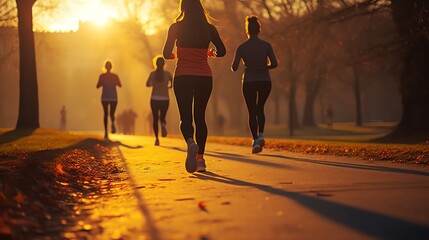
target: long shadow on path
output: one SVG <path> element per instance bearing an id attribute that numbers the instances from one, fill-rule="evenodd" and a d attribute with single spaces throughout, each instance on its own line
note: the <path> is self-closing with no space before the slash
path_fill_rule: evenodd
<path id="1" fill-rule="evenodd" d="M 429 227 L 416 223 L 405 220 L 358 208 L 339 203 L 332 202 L 321 198 L 307 195 L 301 193 L 291 192 L 256 183 L 253 183 L 219 175 L 211 172 L 207 172 L 202 174 L 195 174 L 196 177 L 202 180 L 213 181 L 238 186 L 252 187 L 268 193 L 291 199 L 305 207 L 335 222 L 344 226 L 358 231 L 364 234 L 381 239 L 429 239 Z"/>
<path id="2" fill-rule="evenodd" d="M 135 178 L 134 177 L 131 173 L 129 166 L 119 146 L 126 146 L 127 148 L 127 145 L 121 144 L 117 144 L 117 149 L 120 155 L 121 161 L 129 178 L 129 182 L 135 197 L 136 197 L 138 208 L 141 213 L 145 218 L 147 226 L 148 234 L 148 238 L 151 240 L 158 240 L 160 239 L 160 235 L 159 231 L 156 226 L 153 218 L 148 207 L 146 205 L 143 198 L 142 193 L 138 190 Z M 133 148 L 139 148 L 139 146 L 135 147 Z"/>
<path id="3" fill-rule="evenodd" d="M 249 158 L 249 157 L 243 155 L 226 153 L 213 151 L 209 151 L 211 152 L 207 152 L 203 155 L 223 159 L 246 163 L 259 165 L 268 167 L 272 167 L 278 169 L 288 169 L 292 168 L 292 167 L 282 164 L 264 161 Z M 186 150 L 177 147 L 173 147 L 159 146 L 163 148 L 179 151 L 182 152 L 186 152 Z"/>
<path id="4" fill-rule="evenodd" d="M 269 154 L 258 154 L 261 156 L 271 157 L 276 158 L 280 158 L 298 162 L 310 163 L 314 164 L 325 165 L 335 167 L 355 169 L 363 170 L 376 171 L 396 173 L 409 174 L 416 175 L 429 176 L 429 172 L 420 171 L 408 169 L 399 168 L 395 168 L 379 166 L 359 164 L 340 162 L 329 161 L 325 160 L 321 160 L 301 158 L 289 156 Z"/>
<path id="5" fill-rule="evenodd" d="M 370 165 L 349 163 L 343 162 L 336 162 L 332 161 L 302 158 L 281 155 L 269 154 L 256 154 L 255 156 L 262 156 L 289 160 L 297 162 L 309 163 L 329 166 L 334 167 L 354 169 L 363 170 L 396 173 L 418 175 L 425 176 L 429 176 L 429 172 L 408 169 L 387 167 Z M 205 155 L 218 158 L 246 163 L 253 164 L 281 169 L 292 169 L 296 167 L 286 165 L 284 164 L 254 159 L 241 155 L 213 151 L 205 152 Z M 187 152 L 184 149 L 176 147 L 171 147 L 161 146 L 161 147 L 182 152 Z"/>

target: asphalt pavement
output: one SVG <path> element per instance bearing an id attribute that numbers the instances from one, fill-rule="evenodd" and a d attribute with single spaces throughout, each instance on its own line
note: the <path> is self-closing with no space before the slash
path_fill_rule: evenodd
<path id="1" fill-rule="evenodd" d="M 265 149 L 259 154 L 251 154 L 250 141 L 249 147 L 245 147 L 208 143 L 205 156 L 208 172 L 190 174 L 186 172 L 184 165 L 186 146 L 182 139 L 170 138 L 160 138 L 161 146 L 154 146 L 154 137 L 113 135 L 112 140 L 120 143 L 117 148 L 122 166 L 127 176 L 128 192 L 127 199 L 115 202 L 116 206 L 123 204 L 127 206 L 122 225 L 131 225 L 134 232 L 133 239 L 198 239 L 202 240 L 277 239 L 429 239 L 429 168 L 420 166 L 350 158 L 310 155 Z"/>

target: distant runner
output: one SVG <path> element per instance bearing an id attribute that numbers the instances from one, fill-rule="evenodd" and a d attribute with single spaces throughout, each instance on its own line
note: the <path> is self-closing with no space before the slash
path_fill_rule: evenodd
<path id="1" fill-rule="evenodd" d="M 243 94 L 249 114 L 249 127 L 253 138 L 252 147 L 252 153 L 260 153 L 265 144 L 265 140 L 263 135 L 265 123 L 264 105 L 271 91 L 271 78 L 268 70 L 271 69 L 276 68 L 278 64 L 271 44 L 259 38 L 258 34 L 260 33 L 261 25 L 256 16 L 246 17 L 246 32 L 248 36 L 248 40 L 240 45 L 238 46 L 232 66 L 232 71 L 237 71 L 241 59 L 244 61 L 245 69 L 242 80 L 243 81 L 242 88 Z M 269 64 L 267 63 L 269 59 Z"/>
<path id="2" fill-rule="evenodd" d="M 115 112 L 117 105 L 117 101 L 118 101 L 116 88 L 117 86 L 121 87 L 121 83 L 119 79 L 118 75 L 111 72 L 113 67 L 111 61 L 106 61 L 104 65 L 106 72 L 100 75 L 98 82 L 96 87 L 98 88 L 102 87 L 102 94 L 101 98 L 104 114 L 104 127 L 105 133 L 104 138 L 108 140 L 108 125 L 109 105 L 110 107 L 111 129 L 111 133 L 116 133 L 115 120 Z"/>
<path id="3" fill-rule="evenodd" d="M 167 137 L 166 122 L 166 115 L 169 105 L 169 96 L 168 89 L 172 87 L 172 75 L 168 71 L 164 71 L 165 61 L 161 55 L 154 57 L 153 59 L 153 63 L 155 70 L 151 72 L 146 83 L 146 87 L 152 87 L 152 91 L 150 104 L 152 112 L 153 120 L 153 130 L 156 138 L 155 143 L 156 147 L 160 144 L 158 136 L 158 123 L 160 119 L 161 125 L 161 131 L 162 137 Z"/>

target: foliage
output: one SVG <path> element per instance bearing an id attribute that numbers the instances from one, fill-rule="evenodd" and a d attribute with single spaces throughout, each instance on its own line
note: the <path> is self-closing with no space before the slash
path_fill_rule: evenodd
<path id="1" fill-rule="evenodd" d="M 368 143 L 354 143 L 344 142 L 322 141 L 298 140 L 274 139 L 267 141 L 265 147 L 270 149 L 295 152 L 307 154 L 312 154 L 338 156 L 352 157 L 361 158 L 372 161 L 389 161 L 403 163 L 412 163 L 416 164 L 429 165 L 429 142 L 414 145 L 404 144 L 390 144 Z M 208 141 L 243 146 L 250 146 L 248 138 L 220 137 L 211 137 Z"/>
<path id="2" fill-rule="evenodd" d="M 57 131 L 39 129 L 34 134 L 14 142 L 16 148 L 11 152 L 11 146 L 4 147 L 10 151 L 0 153 L 0 237 L 9 239 L 13 237 L 18 239 L 41 238 L 86 238 L 89 234 L 94 235 L 101 231 L 96 225 L 89 224 L 82 221 L 88 217 L 88 209 L 99 201 L 101 195 L 109 196 L 113 187 L 112 183 L 116 181 L 114 187 L 122 187 L 116 183 L 120 178 L 116 174 L 121 172 L 112 161 L 118 157 L 113 151 L 114 144 L 85 136 L 75 136 Z M 45 145 L 47 139 L 57 142 L 51 145 Z M 30 144 L 28 148 L 18 146 Z M 2 134 L 0 139 L 4 139 Z"/>

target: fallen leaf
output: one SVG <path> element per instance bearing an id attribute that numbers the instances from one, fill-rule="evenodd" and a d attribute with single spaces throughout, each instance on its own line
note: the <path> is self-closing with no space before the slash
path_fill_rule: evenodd
<path id="1" fill-rule="evenodd" d="M 206 207 L 207 207 L 205 202 L 204 201 L 200 201 L 199 203 L 198 201 L 198 206 L 201 210 L 206 211 L 207 210 Z"/>
<path id="2" fill-rule="evenodd" d="M 0 225 L 0 234 L 3 235 L 11 235 L 11 230 L 9 226 L 7 225 L 2 225 L 4 224 Z"/>
<path id="3" fill-rule="evenodd" d="M 13 199 L 14 201 L 21 204 L 22 203 L 25 201 L 25 196 L 21 193 L 23 192 L 18 191 L 18 193 Z"/>
<path id="4" fill-rule="evenodd" d="M 6 200 L 6 196 L 1 192 L 0 193 L 0 200 Z"/>
<path id="5" fill-rule="evenodd" d="M 59 174 L 64 175 L 68 174 L 63 170 L 63 166 L 61 164 L 57 164 L 56 168 L 56 172 Z"/>

